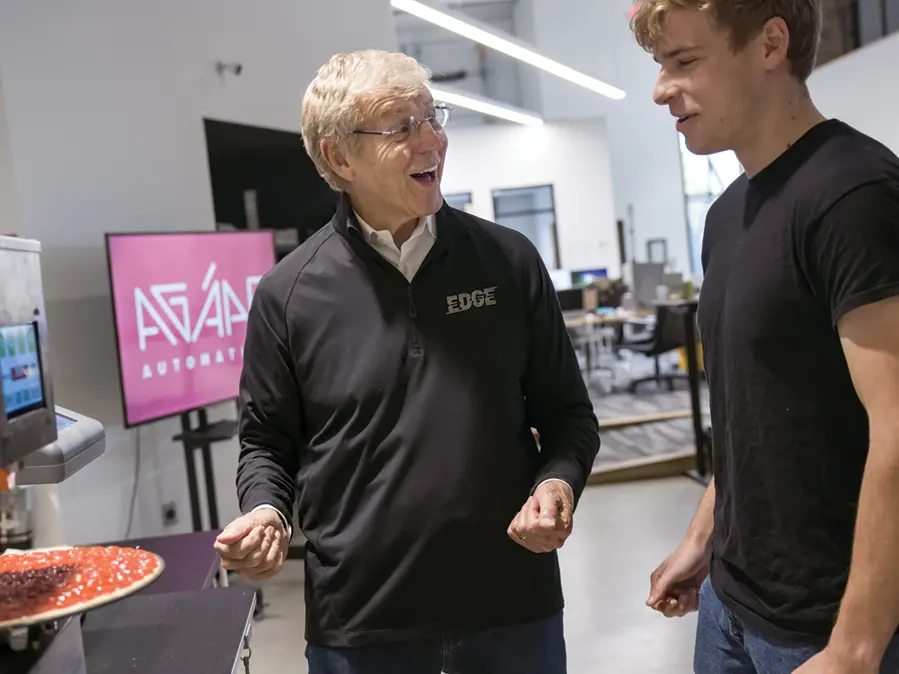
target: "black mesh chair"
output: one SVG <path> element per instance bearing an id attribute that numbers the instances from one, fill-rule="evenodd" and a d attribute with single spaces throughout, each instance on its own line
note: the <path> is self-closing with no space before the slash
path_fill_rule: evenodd
<path id="1" fill-rule="evenodd" d="M 655 375 L 637 379 L 631 381 L 629 387 L 631 393 L 635 393 L 638 385 L 642 383 L 653 381 L 660 386 L 663 381 L 667 382 L 669 390 L 674 390 L 674 383 L 678 380 L 688 381 L 687 373 L 678 372 L 661 372 L 660 356 L 686 346 L 686 340 L 683 324 L 683 318 L 664 305 L 657 305 L 655 326 L 649 333 L 646 338 L 638 341 L 623 341 L 618 344 L 618 350 L 624 350 L 642 354 L 655 360 Z"/>

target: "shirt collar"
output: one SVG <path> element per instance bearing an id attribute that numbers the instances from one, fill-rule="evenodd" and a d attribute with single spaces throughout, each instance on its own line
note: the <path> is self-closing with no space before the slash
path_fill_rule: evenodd
<path id="1" fill-rule="evenodd" d="M 377 230 L 372 227 L 354 211 L 357 220 L 366 240 L 370 243 L 375 243 L 380 241 L 386 236 L 390 236 L 386 232 Z M 410 236 L 409 240 L 416 238 L 427 230 L 433 238 L 436 238 L 436 230 L 435 215 L 422 217 L 421 219 L 413 232 Z"/>

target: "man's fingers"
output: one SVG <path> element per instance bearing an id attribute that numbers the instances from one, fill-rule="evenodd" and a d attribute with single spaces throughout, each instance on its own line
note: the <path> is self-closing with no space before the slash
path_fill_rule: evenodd
<path id="1" fill-rule="evenodd" d="M 519 528 L 527 532 L 532 532 L 536 530 L 536 526 L 539 519 L 539 505 L 537 499 L 531 496 L 526 503 L 521 512 L 519 519 Z"/>
<path id="2" fill-rule="evenodd" d="M 216 547 L 223 546 L 230 546 L 240 541 L 250 533 L 256 525 L 248 519 L 239 518 L 229 524 L 216 538 Z"/>
<path id="3" fill-rule="evenodd" d="M 651 608 L 669 618 L 682 617 L 691 612 L 698 610 L 698 594 L 694 588 L 686 591 L 679 593 L 677 597 L 671 596 L 666 596 L 652 604 Z"/>
<path id="4" fill-rule="evenodd" d="M 240 560 L 245 559 L 254 550 L 260 545 L 264 537 L 265 528 L 261 526 L 256 526 L 252 531 L 234 543 L 229 545 L 216 541 L 214 547 L 223 559 Z"/>
<path id="5" fill-rule="evenodd" d="M 699 592 L 696 588 L 692 588 L 683 594 L 680 600 L 681 602 L 686 608 L 688 612 L 698 611 L 699 607 Z"/>
<path id="6" fill-rule="evenodd" d="M 651 605 L 663 600 L 667 599 L 670 591 L 670 582 L 664 573 L 666 565 L 662 564 L 651 576 L 651 581 L 650 596 L 646 603 Z"/>
<path id="7" fill-rule="evenodd" d="M 241 551 L 241 556 L 225 556 L 223 559 L 223 566 L 228 570 L 238 570 L 251 569 L 259 565 L 265 558 L 268 553 L 274 539 L 274 529 L 270 527 L 262 530 L 262 536 L 257 546 L 251 549 L 245 551 Z M 250 535 L 243 540 L 245 541 L 250 540 Z"/>
<path id="8" fill-rule="evenodd" d="M 559 516 L 560 506 L 560 496 L 554 492 L 549 492 L 541 495 L 539 501 L 540 519 L 546 521 L 555 522 Z"/>
<path id="9" fill-rule="evenodd" d="M 662 572 L 660 567 L 651 573 L 650 582 L 650 587 L 649 596 L 646 601 L 646 605 L 654 607 L 658 600 L 656 593 L 657 591 L 657 585 Z"/>
<path id="10" fill-rule="evenodd" d="M 661 601 L 661 612 L 667 617 L 675 617 L 675 614 L 678 609 L 678 605 L 677 600 L 671 597 L 668 597 Z"/>
<path id="11" fill-rule="evenodd" d="M 570 506 L 564 494 L 558 489 L 539 492 L 539 525 L 542 529 L 563 532 L 567 535 L 571 530 L 573 518 Z"/>
<path id="12" fill-rule="evenodd" d="M 266 527 L 258 526 L 242 539 L 229 547 L 225 556 L 238 560 L 245 560 L 262 544 L 265 538 Z"/>
<path id="13" fill-rule="evenodd" d="M 516 542 L 534 553 L 545 553 L 561 548 L 568 534 L 565 529 L 557 524 L 557 520 L 545 521 L 546 513 L 541 510 L 540 502 L 536 496 L 531 496 L 512 520 L 507 533 Z"/>
<path id="14" fill-rule="evenodd" d="M 555 547 L 543 541 L 536 538 L 530 538 L 526 536 L 524 539 L 518 538 L 514 538 L 515 542 L 531 552 L 538 554 L 543 554 L 548 553 L 555 549 Z"/>
<path id="15" fill-rule="evenodd" d="M 278 532 L 276 532 L 269 547 L 266 555 L 259 565 L 251 569 L 247 569 L 243 575 L 250 580 L 259 581 L 268 579 L 274 576 L 282 569 L 285 555 L 285 548 L 283 540 Z"/>
<path id="16" fill-rule="evenodd" d="M 539 503 L 541 519 L 557 527 L 570 529 L 573 518 L 573 491 L 564 481 L 553 479 L 538 488 L 535 493 Z"/>
<path id="17" fill-rule="evenodd" d="M 507 532 L 510 538 L 514 540 L 518 540 L 521 534 L 522 524 L 521 525 L 522 516 L 525 506 L 523 506 L 521 510 L 515 514 L 508 528 Z"/>

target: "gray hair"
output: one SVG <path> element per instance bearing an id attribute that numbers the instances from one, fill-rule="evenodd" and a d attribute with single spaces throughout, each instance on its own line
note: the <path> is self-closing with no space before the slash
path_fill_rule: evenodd
<path id="1" fill-rule="evenodd" d="M 302 133 L 306 150 L 320 174 L 335 191 L 343 191 L 343 182 L 330 167 L 321 149 L 321 141 L 327 139 L 342 141 L 351 138 L 354 130 L 361 120 L 361 109 L 366 102 L 382 97 L 413 98 L 421 95 L 430 86 L 431 72 L 408 55 L 376 50 L 365 50 L 335 55 L 320 69 L 305 93 L 302 108 Z"/>

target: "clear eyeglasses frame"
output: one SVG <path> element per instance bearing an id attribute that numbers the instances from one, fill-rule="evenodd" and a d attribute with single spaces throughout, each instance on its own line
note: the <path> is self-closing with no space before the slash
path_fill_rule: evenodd
<path id="1" fill-rule="evenodd" d="M 423 124 L 429 123 L 435 131 L 442 131 L 448 123 L 453 108 L 444 104 L 437 104 L 435 108 L 435 115 L 421 119 L 413 115 L 400 122 L 390 129 L 384 131 L 354 130 L 353 133 L 359 135 L 371 135 L 391 137 L 395 141 L 402 142 L 417 134 Z"/>

